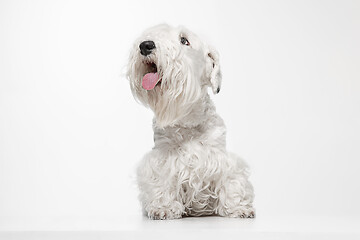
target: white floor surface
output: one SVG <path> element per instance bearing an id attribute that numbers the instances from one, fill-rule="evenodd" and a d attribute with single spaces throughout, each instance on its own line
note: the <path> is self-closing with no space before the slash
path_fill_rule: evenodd
<path id="1" fill-rule="evenodd" d="M 7 218 L 1 222 L 0 240 L 11 239 L 48 239 L 46 240 L 58 239 L 150 239 L 213 239 L 221 237 L 227 239 L 360 239 L 360 218 L 356 217 L 328 217 L 300 216 L 296 217 L 282 216 L 271 217 L 259 216 L 255 219 L 235 219 L 216 217 L 209 217 L 195 218 L 189 217 L 178 220 L 162 221 L 153 221 L 138 215 L 126 216 L 128 217 L 118 218 L 113 217 L 105 218 L 87 217 L 70 219 L 61 217 L 57 218 L 45 218 L 32 221 L 32 219 L 24 217 L 20 224 L 18 219 Z"/>

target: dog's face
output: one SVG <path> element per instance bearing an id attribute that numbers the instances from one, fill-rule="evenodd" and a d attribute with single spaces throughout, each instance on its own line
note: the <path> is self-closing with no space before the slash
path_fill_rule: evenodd
<path id="1" fill-rule="evenodd" d="M 221 76 L 218 58 L 218 53 L 213 49 L 211 49 L 194 34 L 182 27 L 174 28 L 167 25 L 159 25 L 145 31 L 142 35 L 135 43 L 131 52 L 128 68 L 128 76 L 133 95 L 146 106 L 148 106 L 154 111 L 157 125 L 163 127 L 176 124 L 182 118 L 191 112 L 193 108 L 207 91 L 207 87 L 211 86 L 214 93 L 220 92 Z"/>

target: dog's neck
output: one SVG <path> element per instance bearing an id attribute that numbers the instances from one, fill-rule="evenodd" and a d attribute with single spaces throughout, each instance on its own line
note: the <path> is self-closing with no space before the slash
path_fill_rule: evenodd
<path id="1" fill-rule="evenodd" d="M 157 126 L 155 118 L 153 126 L 155 147 L 168 146 L 176 147 L 194 139 L 203 139 L 208 142 L 213 140 L 225 147 L 226 143 L 226 132 L 223 120 L 220 117 L 216 112 L 215 106 L 207 93 L 200 99 L 196 107 L 194 107 L 190 114 L 181 119 L 182 120 L 172 126 L 167 126 L 162 128 Z"/>
<path id="2" fill-rule="evenodd" d="M 209 94 L 206 92 L 193 106 L 191 110 L 188 114 L 184 116 L 180 119 L 174 124 L 170 126 L 161 127 L 157 126 L 156 121 L 156 119 L 154 119 L 154 131 L 156 127 L 157 128 L 160 128 L 166 130 L 166 129 L 177 128 L 186 128 L 190 129 L 192 128 L 196 128 L 200 125 L 203 125 L 211 116 L 212 115 L 216 114 L 216 109 L 214 104 L 210 98 Z"/>

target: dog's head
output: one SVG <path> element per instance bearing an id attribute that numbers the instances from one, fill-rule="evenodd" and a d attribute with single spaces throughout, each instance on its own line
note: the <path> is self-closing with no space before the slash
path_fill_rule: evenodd
<path id="1" fill-rule="evenodd" d="M 130 55 L 127 74 L 129 79 L 133 95 L 146 106 L 148 106 L 154 111 L 157 125 L 162 127 L 175 124 L 182 118 L 189 114 L 195 106 L 207 92 L 207 88 L 211 87 L 214 94 L 220 92 L 221 80 L 221 75 L 217 50 L 211 48 L 200 40 L 197 36 L 188 30 L 182 27 L 174 28 L 167 25 L 159 25 L 145 31 L 140 38 L 136 40 Z"/>

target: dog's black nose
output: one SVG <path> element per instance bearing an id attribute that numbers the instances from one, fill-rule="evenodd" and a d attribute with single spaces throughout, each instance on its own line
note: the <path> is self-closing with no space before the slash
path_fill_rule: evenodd
<path id="1" fill-rule="evenodd" d="M 140 50 L 140 53 L 145 56 L 149 55 L 151 53 L 152 49 L 156 48 L 155 47 L 155 43 L 152 41 L 146 41 L 142 42 L 139 46 Z"/>

